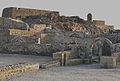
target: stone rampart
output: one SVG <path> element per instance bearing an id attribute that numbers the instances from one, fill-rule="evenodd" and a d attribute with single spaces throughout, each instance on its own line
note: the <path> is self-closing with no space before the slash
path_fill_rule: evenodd
<path id="1" fill-rule="evenodd" d="M 33 9 L 23 8 L 9 7 L 8 8 L 4 8 L 3 10 L 2 17 L 13 18 L 13 19 L 20 18 L 26 18 L 28 16 L 43 15 L 52 15 L 50 16 L 55 17 L 59 16 L 59 12 L 55 11 L 41 10 Z"/>

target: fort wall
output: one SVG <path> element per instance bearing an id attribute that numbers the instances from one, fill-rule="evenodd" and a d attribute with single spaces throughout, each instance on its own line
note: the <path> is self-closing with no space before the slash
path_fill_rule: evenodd
<path id="1" fill-rule="evenodd" d="M 48 15 L 48 14 L 54 17 L 55 17 L 59 16 L 59 12 L 55 11 L 41 10 L 34 9 L 22 8 L 11 7 L 3 9 L 2 17 L 13 18 L 13 19 L 20 18 L 26 18 L 28 16 L 43 15 Z"/>
<path id="2" fill-rule="evenodd" d="M 93 20 L 93 23 L 96 25 L 105 25 L 105 21 L 99 20 Z"/>

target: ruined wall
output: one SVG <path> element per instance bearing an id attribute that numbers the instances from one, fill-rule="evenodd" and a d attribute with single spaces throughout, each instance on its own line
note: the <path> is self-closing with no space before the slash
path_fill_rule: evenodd
<path id="1" fill-rule="evenodd" d="M 0 79 L 8 78 L 12 76 L 19 75 L 17 74 L 22 74 L 26 72 L 34 72 L 39 70 L 39 64 L 38 63 L 34 64 L 30 63 L 32 64 L 28 63 L 22 63 L 18 64 L 10 65 L 0 67 Z"/>
<path id="2" fill-rule="evenodd" d="M 120 43 L 115 43 L 117 44 L 113 44 L 113 49 L 115 53 L 120 52 Z"/>
<path id="3" fill-rule="evenodd" d="M 9 17 L 14 19 L 19 18 L 24 18 L 28 16 L 32 16 L 33 14 L 33 16 L 38 15 L 48 15 L 49 14 L 54 17 L 59 16 L 59 12 L 54 11 L 40 10 L 34 9 L 20 8 L 11 7 L 3 9 L 2 17 L 8 17 L 9 19 Z"/>
<path id="4" fill-rule="evenodd" d="M 0 30 L 0 43 L 7 42 L 9 42 L 10 36 L 10 31 L 8 30 Z"/>
<path id="5" fill-rule="evenodd" d="M 104 33 L 108 33 L 114 30 L 114 26 L 110 25 L 97 25 L 97 27 L 99 27 Z"/>
<path id="6" fill-rule="evenodd" d="M 29 28 L 28 24 L 24 23 L 23 21 L 9 18 L 0 17 L 0 29 L 14 29 L 27 30 Z"/>
<path id="7" fill-rule="evenodd" d="M 31 29 L 31 31 L 24 30 L 12 29 L 10 31 L 10 35 L 25 36 L 34 36 L 37 32 L 33 29 Z"/>
<path id="8" fill-rule="evenodd" d="M 105 33 L 112 33 L 110 32 L 114 31 L 114 26 L 112 25 L 105 25 L 105 21 L 99 20 L 93 20 L 94 25 L 99 28 Z"/>
<path id="9" fill-rule="evenodd" d="M 40 32 L 45 29 L 52 29 L 51 25 L 41 24 L 32 24 L 31 26 L 36 32 Z"/>

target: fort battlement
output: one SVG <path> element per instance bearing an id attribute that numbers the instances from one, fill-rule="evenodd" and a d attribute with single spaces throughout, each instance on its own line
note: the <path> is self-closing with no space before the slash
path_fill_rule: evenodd
<path id="1" fill-rule="evenodd" d="M 56 17 L 59 16 L 59 12 L 55 11 L 41 10 L 33 9 L 23 8 L 9 7 L 8 8 L 4 8 L 3 10 L 2 17 L 13 18 L 13 19 L 20 18 L 24 18 L 28 16 L 42 15 L 48 15 L 48 14 L 52 16 L 52 17 Z"/>

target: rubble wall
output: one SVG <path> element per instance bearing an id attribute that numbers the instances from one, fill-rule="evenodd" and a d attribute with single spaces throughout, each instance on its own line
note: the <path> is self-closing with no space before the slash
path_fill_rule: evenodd
<path id="1" fill-rule="evenodd" d="M 42 10 L 33 9 L 23 8 L 10 7 L 8 8 L 3 9 L 2 17 L 5 17 L 10 18 L 8 17 L 15 19 L 18 17 L 20 18 L 24 18 L 28 16 L 42 15 L 46 15 L 49 14 L 53 16 L 53 17 L 58 16 L 59 16 L 59 12 L 54 11 Z"/>
<path id="2" fill-rule="evenodd" d="M 0 79 L 6 78 L 16 75 L 21 74 L 27 72 L 32 72 L 40 70 L 39 69 L 39 64 L 38 63 L 34 64 L 24 63 L 19 63 L 21 64 L 9 65 L 8 65 L 0 67 Z"/>
<path id="3" fill-rule="evenodd" d="M 1 43 L 5 42 L 9 42 L 10 36 L 10 31 L 8 30 L 0 30 L 0 42 L 3 42 Z"/>
<path id="4" fill-rule="evenodd" d="M 27 28 L 29 28 L 28 24 L 24 23 L 23 21 L 9 18 L 0 17 L 0 29 L 14 29 L 27 30 Z"/>

